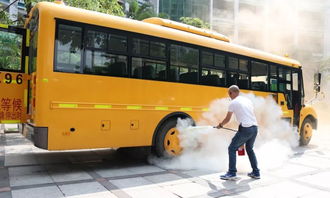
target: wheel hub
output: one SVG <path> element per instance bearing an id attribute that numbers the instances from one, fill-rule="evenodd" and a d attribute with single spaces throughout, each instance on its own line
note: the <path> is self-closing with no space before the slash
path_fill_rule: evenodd
<path id="1" fill-rule="evenodd" d="M 305 137 L 303 138 L 307 140 L 311 138 L 313 130 L 312 125 L 310 123 L 306 123 L 304 126 L 303 132 L 304 134 L 303 136 Z"/>
<path id="2" fill-rule="evenodd" d="M 176 156 L 180 154 L 182 151 L 182 147 L 180 146 L 180 142 L 178 137 L 179 131 L 175 128 L 171 128 L 166 134 L 166 135 L 164 139 L 164 146 L 165 150 L 168 154 L 172 156 Z"/>

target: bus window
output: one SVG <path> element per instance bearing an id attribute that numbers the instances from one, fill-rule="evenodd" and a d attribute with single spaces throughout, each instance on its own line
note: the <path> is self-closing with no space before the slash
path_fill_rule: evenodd
<path id="1" fill-rule="evenodd" d="M 151 41 L 150 44 L 150 56 L 154 57 L 165 58 L 166 56 L 166 47 L 165 43 Z"/>
<path id="2" fill-rule="evenodd" d="M 132 77 L 135 78 L 146 79 L 150 79 L 165 80 L 166 78 L 166 63 L 163 61 L 152 60 L 148 59 L 132 57 Z"/>
<path id="3" fill-rule="evenodd" d="M 127 50 L 127 38 L 126 36 L 122 36 L 114 34 L 109 34 L 108 45 L 108 50 L 116 51 L 121 52 L 126 52 Z"/>
<path id="4" fill-rule="evenodd" d="M 198 50 L 193 48 L 176 45 L 171 45 L 171 60 L 170 65 L 171 63 L 170 74 L 170 81 L 178 81 L 185 83 L 190 83 L 197 84 L 198 82 L 198 74 L 199 56 L 199 52 Z"/>
<path id="5" fill-rule="evenodd" d="M 238 80 L 239 76 L 238 78 L 238 73 L 236 72 L 227 72 L 227 86 L 236 85 L 238 85 Z"/>
<path id="6" fill-rule="evenodd" d="M 298 91 L 299 90 L 298 75 L 297 71 L 294 71 L 292 74 L 292 87 L 293 91 Z"/>
<path id="7" fill-rule="evenodd" d="M 229 60 L 228 65 L 229 69 L 236 70 L 238 69 L 239 62 L 238 59 L 239 58 L 229 57 Z"/>
<path id="8" fill-rule="evenodd" d="M 127 58 L 126 56 L 111 54 L 105 52 L 86 49 L 85 54 L 86 58 L 85 62 L 84 73 L 89 74 L 93 74 L 111 76 L 127 76 Z"/>
<path id="9" fill-rule="evenodd" d="M 218 67 L 225 68 L 226 64 L 226 57 L 224 55 L 216 54 L 215 54 L 214 58 L 215 66 Z"/>
<path id="10" fill-rule="evenodd" d="M 244 74 L 240 73 L 239 75 L 238 84 L 236 84 L 240 87 L 238 88 L 244 89 L 248 89 L 249 87 L 249 78 L 248 74 Z"/>
<path id="11" fill-rule="evenodd" d="M 278 83 L 277 70 L 277 66 L 273 65 L 270 65 L 270 91 L 276 91 L 274 92 L 278 91 Z"/>
<path id="12" fill-rule="evenodd" d="M 106 50 L 107 46 L 107 34 L 102 32 L 96 31 L 88 30 L 87 35 L 87 47 L 92 48 L 94 48 L 102 50 Z"/>
<path id="13" fill-rule="evenodd" d="M 35 9 L 33 12 L 31 19 L 28 25 L 28 27 L 30 30 L 30 39 L 29 56 L 29 60 L 28 58 L 29 64 L 29 68 L 28 70 L 29 74 L 30 74 L 36 71 L 37 58 L 38 32 L 38 26 L 39 14 L 38 9 Z"/>
<path id="14" fill-rule="evenodd" d="M 202 83 L 200 84 L 206 85 L 221 86 L 225 86 L 225 71 L 221 70 L 211 69 L 207 68 L 203 68 L 202 70 L 202 74 L 200 82 Z"/>
<path id="15" fill-rule="evenodd" d="M 149 54 L 149 42 L 147 40 L 139 39 L 134 38 L 133 41 L 133 50 L 132 48 L 133 54 L 137 55 L 141 55 L 148 56 Z"/>
<path id="16" fill-rule="evenodd" d="M 56 50 L 55 67 L 55 71 L 75 73 L 80 73 L 81 63 L 81 54 L 82 28 L 80 27 L 70 25 L 60 24 L 59 23 L 57 32 L 58 30 L 56 41 Z"/>
<path id="17" fill-rule="evenodd" d="M 286 98 L 288 108 L 291 109 L 292 109 L 292 89 L 291 85 L 292 81 L 291 74 L 291 70 L 289 69 L 283 68 L 279 68 L 279 74 L 278 72 L 279 80 L 279 91 L 284 93 Z"/>
<path id="18" fill-rule="evenodd" d="M 21 71 L 21 61 L 22 53 L 21 55 L 22 50 L 23 36 L 19 34 L 4 31 L 0 31 L 0 47 L 1 45 L 0 52 L 0 70 L 19 71 Z"/>
<path id="19" fill-rule="evenodd" d="M 202 63 L 203 67 L 205 65 L 213 66 L 214 64 L 213 55 L 214 54 L 209 52 L 203 51 L 202 54 Z"/>
<path id="20" fill-rule="evenodd" d="M 248 72 L 248 60 L 243 59 L 239 59 L 239 70 L 244 72 Z"/>
<path id="21" fill-rule="evenodd" d="M 251 63 L 251 86 L 253 90 L 266 91 L 268 90 L 268 79 L 268 71 L 267 64 L 259 62 L 253 61 Z"/>

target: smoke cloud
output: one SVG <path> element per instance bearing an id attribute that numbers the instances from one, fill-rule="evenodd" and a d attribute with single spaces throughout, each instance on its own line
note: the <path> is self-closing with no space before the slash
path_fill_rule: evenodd
<path id="1" fill-rule="evenodd" d="M 227 149 L 235 133 L 224 129 L 216 129 L 212 127 L 217 125 L 226 115 L 229 103 L 229 98 L 217 99 L 210 104 L 210 111 L 203 114 L 202 118 L 197 123 L 198 127 L 192 127 L 190 120 L 179 120 L 177 127 L 180 132 L 179 138 L 183 151 L 182 155 L 172 159 L 162 159 L 164 160 L 151 159 L 151 162 L 165 168 L 174 169 L 201 169 L 221 171 L 227 170 L 228 166 L 228 158 Z M 289 123 L 281 119 L 282 112 L 280 108 L 274 101 L 272 97 L 263 98 L 250 94 L 244 94 L 244 96 L 249 98 L 254 102 L 256 116 L 259 124 L 258 131 L 259 132 L 255 143 L 255 150 L 260 168 L 264 170 L 280 166 L 294 153 L 293 150 L 298 144 L 298 134 L 294 128 L 290 127 Z M 239 171 L 249 171 L 250 167 L 247 155 L 237 157 L 237 167 Z M 238 123 L 232 118 L 230 123 L 225 126 L 235 129 L 238 127 Z"/>

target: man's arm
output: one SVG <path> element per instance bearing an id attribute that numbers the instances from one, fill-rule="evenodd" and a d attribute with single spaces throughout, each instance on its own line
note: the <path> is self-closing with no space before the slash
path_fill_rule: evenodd
<path id="1" fill-rule="evenodd" d="M 234 112 L 230 112 L 228 111 L 226 116 L 222 122 L 218 124 L 220 125 L 216 126 L 216 128 L 219 128 L 217 129 L 221 128 L 230 121 L 231 117 L 233 113 Z"/>

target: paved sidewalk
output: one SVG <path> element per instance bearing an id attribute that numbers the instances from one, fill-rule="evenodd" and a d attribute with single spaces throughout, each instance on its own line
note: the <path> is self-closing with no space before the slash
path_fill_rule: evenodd
<path id="1" fill-rule="evenodd" d="M 18 133 L 0 133 L 0 198 L 47 198 L 70 197 L 80 198 L 93 197 L 117 197 L 121 198 L 138 197 L 144 198 L 149 197 L 164 197 L 168 198 L 175 197 L 219 197 L 223 196 L 235 198 L 279 197 L 330 198 L 330 145 L 328 145 L 330 135 L 315 140 L 310 146 L 298 149 L 296 155 L 281 167 L 267 172 L 262 172 L 262 179 L 258 180 L 249 179 L 244 173 L 239 173 L 240 181 L 223 181 L 219 179 L 219 172 L 198 170 L 168 170 L 148 164 L 144 161 L 125 158 L 113 150 L 95 150 L 55 152 L 44 151 L 35 147 Z"/>

